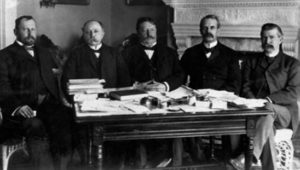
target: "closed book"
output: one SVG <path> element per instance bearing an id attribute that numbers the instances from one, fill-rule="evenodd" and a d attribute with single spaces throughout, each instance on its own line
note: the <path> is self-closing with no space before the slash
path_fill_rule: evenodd
<path id="1" fill-rule="evenodd" d="M 119 100 L 131 100 L 141 98 L 149 96 L 148 95 L 145 91 L 137 89 L 133 89 L 129 90 L 122 90 L 116 91 L 112 91 L 108 94 L 112 97 L 111 98 Z"/>

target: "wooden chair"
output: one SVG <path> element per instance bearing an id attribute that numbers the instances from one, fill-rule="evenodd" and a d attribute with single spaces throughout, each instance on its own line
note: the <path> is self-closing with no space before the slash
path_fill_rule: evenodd
<path id="1" fill-rule="evenodd" d="M 13 154 L 14 153 L 20 150 L 23 150 L 26 155 L 29 155 L 26 149 L 25 137 L 21 138 L 12 138 L 8 139 L 4 142 L 0 144 L 1 150 L 2 169 L 3 170 L 8 170 L 9 160 L 10 158 Z M 0 126 L 1 126 L 3 119 L 2 113 L 0 107 Z"/>

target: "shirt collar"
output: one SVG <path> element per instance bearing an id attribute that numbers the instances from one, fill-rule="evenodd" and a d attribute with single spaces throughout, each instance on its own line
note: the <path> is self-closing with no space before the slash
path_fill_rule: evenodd
<path id="1" fill-rule="evenodd" d="M 268 55 L 265 54 L 266 56 L 272 58 L 276 57 L 279 53 L 280 51 L 279 50 L 277 51 L 272 53 Z"/>
<path id="2" fill-rule="evenodd" d="M 150 48 L 154 47 L 157 43 L 156 41 L 155 43 L 154 43 L 150 46 L 148 47 Z M 141 45 L 145 46 L 145 45 L 141 43 Z"/>
<path id="3" fill-rule="evenodd" d="M 18 40 L 16 40 L 16 43 L 20 44 L 19 45 L 23 47 L 24 45 L 25 47 L 24 43 L 23 43 Z M 33 47 L 35 45 L 30 45 L 32 46 L 27 46 L 29 47 Z"/>
<path id="4" fill-rule="evenodd" d="M 99 44 L 95 46 L 91 46 L 89 45 L 90 48 L 94 50 L 98 50 L 102 47 L 102 43 Z"/>
<path id="5" fill-rule="evenodd" d="M 216 45 L 217 47 L 218 41 L 215 41 L 211 43 L 206 43 L 203 45 L 207 48 L 214 48 Z"/>

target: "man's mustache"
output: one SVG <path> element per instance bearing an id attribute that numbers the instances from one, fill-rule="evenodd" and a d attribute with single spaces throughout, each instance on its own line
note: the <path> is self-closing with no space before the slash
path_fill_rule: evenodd
<path id="1" fill-rule="evenodd" d="M 145 38 L 149 39 L 147 38 L 151 39 L 154 39 L 155 37 L 156 36 L 149 35 Z"/>
<path id="2" fill-rule="evenodd" d="M 207 34 L 204 34 L 204 37 L 208 38 L 209 37 L 213 38 L 214 37 L 213 34 L 209 33 L 205 33 Z"/>
<path id="3" fill-rule="evenodd" d="M 274 46 L 270 44 L 267 44 L 263 46 L 266 48 L 270 48 L 274 49 Z"/>
<path id="4" fill-rule="evenodd" d="M 24 39 L 28 40 L 35 40 L 36 38 L 32 36 L 29 36 Z"/>

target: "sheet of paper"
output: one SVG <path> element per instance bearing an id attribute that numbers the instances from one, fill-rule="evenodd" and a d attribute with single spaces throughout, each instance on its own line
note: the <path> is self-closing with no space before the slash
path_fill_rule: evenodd
<path id="1" fill-rule="evenodd" d="M 188 88 L 185 86 L 180 86 L 180 87 L 170 92 L 168 92 L 167 91 L 166 96 L 173 99 L 179 99 L 185 97 L 194 95 L 193 94 L 193 93 L 192 89 Z"/>

